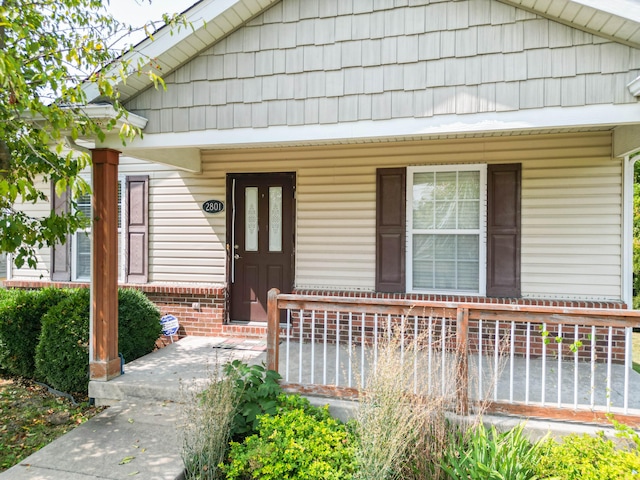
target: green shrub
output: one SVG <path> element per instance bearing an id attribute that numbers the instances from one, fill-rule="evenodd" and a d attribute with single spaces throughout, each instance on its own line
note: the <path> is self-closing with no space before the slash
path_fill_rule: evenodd
<path id="1" fill-rule="evenodd" d="M 612 440 L 606 439 L 603 432 L 599 432 L 595 438 L 586 434 L 580 436 L 575 434 L 566 437 L 559 443 L 549 439 L 542 446 L 542 456 L 537 465 L 537 472 L 540 478 L 545 479 L 570 480 L 574 479 L 593 480 L 640 479 L 640 454 L 637 449 L 629 450 L 618 448 Z"/>
<path id="2" fill-rule="evenodd" d="M 229 457 L 229 464 L 221 466 L 228 480 L 241 479 L 250 479 L 277 480 L 284 479 L 307 480 L 344 480 L 353 478 L 356 469 L 354 441 L 343 424 L 329 416 L 328 407 L 324 407 L 323 420 L 319 420 L 302 409 L 283 410 L 275 416 L 265 415 L 259 417 L 258 433 L 247 437 L 242 443 L 232 442 Z"/>
<path id="3" fill-rule="evenodd" d="M 51 308 L 69 295 L 67 290 L 50 288 L 39 290 L 3 290 L 4 294 L 0 298 L 0 365 L 10 374 L 31 378 L 35 377 L 35 351 L 40 337 L 42 316 Z"/>
<path id="4" fill-rule="evenodd" d="M 56 389 L 68 392 L 86 393 L 88 384 L 89 356 L 89 339 L 90 293 L 88 289 L 72 290 L 68 297 L 50 309 L 43 317 L 41 337 L 36 350 L 36 375 Z M 156 340 L 160 336 L 159 311 L 142 293 L 130 290 L 119 290 L 119 315 L 118 336 L 119 350 L 128 362 L 152 351 Z"/>
<path id="5" fill-rule="evenodd" d="M 248 365 L 237 359 L 225 366 L 225 374 L 235 379 L 238 402 L 231 433 L 234 440 L 239 441 L 258 430 L 259 416 L 267 414 L 272 415 L 276 413 L 278 404 L 278 396 L 283 392 L 278 382 L 282 377 L 274 370 L 266 370 L 262 365 Z"/>
<path id="6" fill-rule="evenodd" d="M 67 392 L 86 392 L 88 384 L 89 358 L 89 316 L 90 294 L 88 289 L 77 289 L 70 292 L 69 296 L 50 309 L 44 316 L 42 320 L 42 329 L 40 341 L 36 349 L 36 372 L 38 377 L 56 389 Z"/>
<path id="7" fill-rule="evenodd" d="M 536 464 L 540 457 L 540 444 L 531 444 L 523 435 L 524 424 L 503 433 L 498 433 L 494 425 L 488 432 L 482 421 L 478 425 L 464 432 L 459 432 L 451 436 L 451 443 L 442 460 L 442 470 L 453 479 L 523 480 L 536 478 Z"/>
<path id="8" fill-rule="evenodd" d="M 160 311 L 142 292 L 132 289 L 120 289 L 118 293 L 118 313 L 119 321 L 118 329 L 119 333 L 118 338 L 119 351 L 123 356 L 126 362 L 130 362 L 153 351 L 156 340 L 161 336 Z"/>

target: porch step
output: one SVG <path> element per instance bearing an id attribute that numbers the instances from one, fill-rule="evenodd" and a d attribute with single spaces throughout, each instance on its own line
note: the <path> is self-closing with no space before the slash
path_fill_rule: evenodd
<path id="1" fill-rule="evenodd" d="M 186 399 L 190 390 L 203 388 L 213 375 L 215 365 L 239 359 L 251 364 L 266 361 L 266 344 L 253 339 L 249 340 L 224 337 L 186 337 L 159 350 L 125 365 L 125 374 L 107 382 L 90 381 L 89 386 L 89 397 L 95 400 L 96 405 L 113 405 L 119 401 L 131 399 L 137 401 L 145 400 L 149 402 L 160 401 L 182 402 Z"/>

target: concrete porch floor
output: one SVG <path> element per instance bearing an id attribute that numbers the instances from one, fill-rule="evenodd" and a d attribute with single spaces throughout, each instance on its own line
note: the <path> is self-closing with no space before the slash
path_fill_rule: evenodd
<path id="1" fill-rule="evenodd" d="M 102 413 L 55 441 L 0 475 L 0 480 L 95 480 L 99 479 L 122 480 L 132 478 L 148 480 L 178 480 L 183 478 L 183 465 L 180 454 L 181 448 L 178 432 L 182 421 L 181 402 L 189 397 L 184 392 L 201 389 L 211 377 L 215 365 L 238 359 L 251 364 L 259 364 L 266 361 L 265 341 L 218 338 L 187 337 L 165 348 L 125 365 L 125 375 L 108 382 L 90 382 L 90 394 L 99 404 L 112 405 Z M 548 432 L 557 435 L 572 433 L 592 433 L 605 428 L 588 425 L 541 420 L 528 420 L 527 431 L 532 438 L 538 438 Z M 353 411 L 354 402 L 315 398 L 312 403 L 323 405 L 329 402 L 335 415 L 343 418 Z M 485 417 L 484 420 L 509 429 L 523 419 L 501 416 Z M 348 352 L 346 348 L 341 353 L 343 362 L 327 374 L 330 384 L 337 373 L 342 376 L 348 369 Z M 635 374 L 632 378 L 633 389 L 630 396 L 634 408 L 640 408 L 640 375 Z M 524 366 L 514 364 L 514 389 L 519 396 L 523 395 L 522 385 Z M 314 366 L 316 382 L 323 378 L 322 366 L 323 350 L 316 345 Z M 301 370 L 307 375 L 311 368 L 310 345 L 304 344 L 302 348 L 304 359 Z M 300 364 L 292 361 L 290 365 L 289 381 L 296 382 Z M 283 341 L 280 356 L 280 372 L 285 376 L 286 346 Z M 563 376 L 572 387 L 573 374 L 567 365 L 563 370 Z M 293 350 L 300 351 L 300 344 L 290 344 L 290 355 Z M 353 351 L 352 357 L 362 358 L 362 351 Z M 511 373 L 508 365 L 502 371 L 502 377 Z M 503 387 L 499 387 L 500 396 L 507 395 Z M 554 401 L 555 397 L 549 395 L 548 402 Z M 347 378 L 340 377 L 342 386 Z M 531 373 L 537 368 L 530 364 Z M 621 369 L 615 368 L 618 376 Z M 332 353 L 335 360 L 335 347 Z"/>

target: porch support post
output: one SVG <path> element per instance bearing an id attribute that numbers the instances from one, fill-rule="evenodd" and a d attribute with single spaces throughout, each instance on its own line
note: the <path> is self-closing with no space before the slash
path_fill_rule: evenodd
<path id="1" fill-rule="evenodd" d="M 457 308 L 456 336 L 457 352 L 457 373 L 456 377 L 457 395 L 457 413 L 461 415 L 468 415 L 469 411 L 468 389 L 469 385 L 468 358 L 468 332 L 469 308 Z"/>
<path id="2" fill-rule="evenodd" d="M 118 210 L 117 193 L 119 152 L 111 149 L 94 149 L 92 152 L 93 206 L 91 298 L 90 345 L 90 380 L 106 381 L 120 375 L 120 360 L 118 356 L 118 300 L 117 296 L 118 266 Z"/>
<path id="3" fill-rule="evenodd" d="M 267 298 L 267 369 L 277 371 L 279 366 L 279 332 L 280 324 L 279 320 L 280 316 L 277 303 L 277 297 L 280 292 L 277 288 L 273 288 L 268 291 Z"/>

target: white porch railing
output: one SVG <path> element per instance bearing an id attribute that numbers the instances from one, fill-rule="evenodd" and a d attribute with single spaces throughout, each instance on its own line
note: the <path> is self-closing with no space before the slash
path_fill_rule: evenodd
<path id="1" fill-rule="evenodd" d="M 420 354 L 408 356 L 413 365 L 414 387 L 443 388 L 454 381 L 452 408 L 466 414 L 480 401 L 490 410 L 522 415 L 590 421 L 603 421 L 609 413 L 632 425 L 640 425 L 640 375 L 632 370 L 632 328 L 640 325 L 640 312 L 617 309 L 593 309 L 500 304 L 458 303 L 383 299 L 306 296 L 279 293 L 275 289 L 269 292 L 268 367 L 279 371 L 290 389 L 337 395 L 356 395 L 360 384 L 376 366 L 381 345 L 391 337 L 396 338 L 402 355 L 405 347 Z"/>

